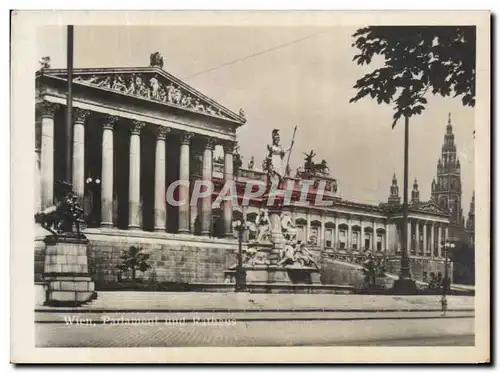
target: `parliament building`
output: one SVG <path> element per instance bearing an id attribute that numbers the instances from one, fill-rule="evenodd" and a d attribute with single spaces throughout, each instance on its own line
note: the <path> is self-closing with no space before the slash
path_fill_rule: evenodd
<path id="1" fill-rule="evenodd" d="M 66 132 L 67 70 L 44 68 L 36 72 L 36 137 L 35 142 L 36 212 L 55 204 L 57 181 L 65 178 L 65 170 L 70 169 L 73 189 L 83 202 L 86 222 L 85 233 L 89 240 L 89 266 L 97 288 L 117 281 L 117 269 L 123 249 L 133 245 L 142 247 L 149 253 L 152 267 L 147 273 L 162 281 L 185 283 L 218 283 L 224 281 L 224 271 L 234 263 L 238 242 L 231 223 L 238 218 L 254 221 L 263 202 L 257 198 L 250 200 L 247 206 L 226 199 L 220 207 L 213 208 L 213 203 L 225 181 L 234 181 L 240 198 L 248 182 L 265 184 L 267 176 L 263 171 L 237 163 L 237 129 L 247 123 L 243 110 L 235 113 L 165 71 L 162 60 L 151 58 L 150 66 L 134 68 L 81 68 L 73 70 L 72 130 L 70 136 Z M 402 198 L 397 178 L 388 181 L 388 200 L 377 205 L 352 202 L 338 197 L 336 179 L 328 175 L 303 172 L 287 178 L 298 192 L 305 180 L 314 182 L 307 200 L 313 200 L 320 182 L 326 184 L 325 199 L 331 202 L 330 206 L 296 204 L 286 207 L 292 215 L 298 230 L 298 240 L 306 242 L 317 256 L 342 263 L 357 263 L 369 252 L 386 260 L 388 272 L 398 274 L 402 246 Z M 474 215 L 473 204 L 466 225 L 461 206 L 461 174 L 451 124 L 449 119 L 436 177 L 431 186 L 431 200 L 422 202 L 417 181 L 413 182 L 409 212 L 407 244 L 413 278 L 422 280 L 444 272 L 444 254 L 439 243 L 446 239 L 462 238 L 464 233 L 473 244 Z M 212 195 L 204 198 L 196 205 L 182 204 L 175 206 L 166 202 L 167 187 L 178 180 L 188 180 L 190 186 L 180 185 L 174 190 L 177 200 L 189 198 L 195 180 L 213 181 L 216 186 Z M 43 264 L 43 242 L 36 239 L 35 270 Z M 221 159 L 214 157 L 215 147 L 220 147 L 224 155 Z M 255 232 L 247 231 L 244 240 L 251 240 Z"/>

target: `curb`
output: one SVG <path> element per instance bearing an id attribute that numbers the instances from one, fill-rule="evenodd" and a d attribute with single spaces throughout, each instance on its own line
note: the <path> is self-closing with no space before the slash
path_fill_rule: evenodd
<path id="1" fill-rule="evenodd" d="M 88 308 L 65 308 L 47 307 L 35 309 L 35 313 L 81 313 L 90 314 L 94 313 L 98 314 L 103 313 L 372 313 L 421 312 L 441 312 L 442 308 L 414 309 L 416 308 L 408 309 L 407 308 L 401 309 L 337 309 L 321 308 L 301 309 L 222 309 L 171 309 L 131 309 L 108 309 L 98 308 L 94 309 Z M 475 312 L 475 308 L 454 308 L 452 309 L 447 309 L 446 312 Z"/>
<path id="2" fill-rule="evenodd" d="M 400 315 L 387 314 L 355 315 L 351 314 L 311 315 L 312 314 L 294 316 L 289 314 L 275 317 L 271 315 L 256 315 L 255 313 L 247 316 L 222 313 L 216 314 L 201 314 L 193 313 L 185 314 L 167 315 L 159 313 L 150 315 L 149 317 L 141 317 L 144 315 L 116 314 L 103 314 L 67 316 L 50 314 L 51 315 L 39 315 L 35 320 L 35 324 L 61 324 L 71 327 L 91 326 L 102 325 L 110 326 L 123 325 L 127 326 L 148 325 L 156 325 L 163 324 L 169 326 L 181 326 L 186 324 L 199 325 L 227 325 L 239 322 L 296 322 L 359 321 L 394 320 L 468 319 L 474 319 L 474 314 L 463 312 L 443 315 L 440 311 L 432 314 Z"/>

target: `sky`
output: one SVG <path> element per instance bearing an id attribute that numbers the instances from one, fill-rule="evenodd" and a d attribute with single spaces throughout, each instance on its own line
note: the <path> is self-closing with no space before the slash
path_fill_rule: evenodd
<path id="1" fill-rule="evenodd" d="M 403 171 L 403 122 L 392 129 L 392 108 L 388 105 L 379 105 L 368 97 L 356 103 L 349 103 L 349 99 L 355 95 L 354 83 L 374 66 L 358 66 L 351 61 L 358 50 L 351 46 L 356 27 L 290 27 L 218 26 L 214 27 L 150 26 L 74 26 L 74 68 L 110 67 L 148 67 L 150 53 L 158 51 L 163 55 L 165 70 L 235 112 L 244 109 L 248 122 L 238 130 L 237 137 L 245 166 L 253 154 L 258 165 L 262 162 L 274 128 L 280 129 L 282 144 L 289 147 L 294 127 L 298 127 L 290 162 L 293 170 L 303 163 L 304 153 L 314 149 L 317 163 L 324 159 L 328 162 L 332 177 L 337 179 L 339 197 L 352 201 L 376 204 L 387 200 L 393 173 L 396 174 L 402 197 Z M 462 106 L 460 98 L 445 98 L 429 95 L 427 108 L 421 115 L 410 119 L 409 189 L 414 179 L 418 180 L 421 200 L 429 200 L 431 180 L 435 176 L 449 112 L 451 116 L 458 156 L 462 167 L 462 208 L 467 216 L 474 186 L 474 109 Z M 52 68 L 66 68 L 66 31 L 65 27 L 45 26 L 38 31 L 37 52 L 38 57 L 50 56 Z"/>

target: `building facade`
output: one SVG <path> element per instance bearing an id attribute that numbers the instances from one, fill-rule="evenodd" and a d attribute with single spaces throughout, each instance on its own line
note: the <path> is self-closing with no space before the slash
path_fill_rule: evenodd
<path id="1" fill-rule="evenodd" d="M 35 210 L 41 211 L 55 203 L 54 189 L 58 180 L 64 179 L 69 159 L 73 189 L 82 200 L 88 225 L 86 234 L 90 240 L 90 264 L 97 287 L 116 281 L 116 269 L 122 250 L 131 245 L 140 245 L 150 253 L 154 275 L 161 280 L 175 282 L 223 282 L 224 271 L 232 263 L 237 245 L 231 223 L 237 216 L 253 222 L 263 202 L 257 198 L 241 203 L 244 189 L 248 183 L 266 183 L 266 173 L 250 168 L 244 168 L 234 160 L 237 129 L 246 123 L 243 110 L 236 114 L 163 70 L 161 64 L 152 58 L 150 67 L 128 68 L 74 69 L 73 85 L 73 120 L 71 137 L 65 131 L 67 70 L 45 68 L 36 73 L 36 110 L 35 169 L 37 177 Z M 356 203 L 338 198 L 336 180 L 328 175 L 302 173 L 288 179 L 294 194 L 303 189 L 304 183 L 312 184 L 305 203 L 295 202 L 285 208 L 296 223 L 299 240 L 307 242 L 316 255 L 343 262 L 354 262 L 368 252 L 386 259 L 389 272 L 398 273 L 402 246 L 402 209 L 396 177 L 392 181 L 388 201 L 379 205 Z M 420 202 L 417 182 L 413 186 L 408 225 L 408 243 L 411 268 L 415 279 L 426 279 L 432 274 L 444 273 L 444 255 L 438 242 L 449 237 L 450 216 L 444 201 L 453 207 L 460 203 L 456 176 L 457 164 L 453 155 L 453 137 L 447 134 L 446 157 L 438 168 L 438 187 L 433 186 L 433 201 Z M 171 192 L 176 200 L 189 201 L 196 180 L 213 181 L 216 187 L 211 196 L 202 198 L 196 206 L 185 203 L 173 205 L 166 202 L 166 195 Z M 213 203 L 225 181 L 235 181 L 240 203 L 228 200 L 213 209 Z M 331 202 L 329 206 L 316 206 L 313 202 L 321 191 L 324 200 Z M 222 162 L 214 159 L 214 147 L 222 147 L 224 155 Z M 248 231 L 245 238 L 250 241 L 254 232 Z"/>

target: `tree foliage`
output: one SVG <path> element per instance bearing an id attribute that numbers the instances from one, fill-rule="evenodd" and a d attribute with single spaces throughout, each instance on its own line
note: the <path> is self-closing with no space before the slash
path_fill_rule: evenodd
<path id="1" fill-rule="evenodd" d="M 358 93 L 349 102 L 355 102 L 366 96 L 376 99 L 380 103 L 394 104 L 394 127 L 399 118 L 421 114 L 427 103 L 425 96 L 429 89 L 433 94 L 439 94 L 444 97 L 448 96 L 461 97 L 464 106 L 475 106 L 475 96 L 476 30 L 475 26 L 371 26 L 359 29 L 352 35 L 355 40 L 352 45 L 361 52 L 352 59 L 359 65 L 369 65 L 378 55 L 384 59 L 384 66 L 375 69 L 358 80 L 354 86 Z"/>
<path id="2" fill-rule="evenodd" d="M 136 279 L 136 271 L 138 270 L 144 272 L 151 268 L 150 264 L 148 262 L 150 254 L 145 254 L 143 248 L 135 246 L 131 246 L 127 249 L 124 249 L 120 258 L 123 262 L 116 267 L 123 272 L 131 271 L 131 279 L 134 280 Z"/>

